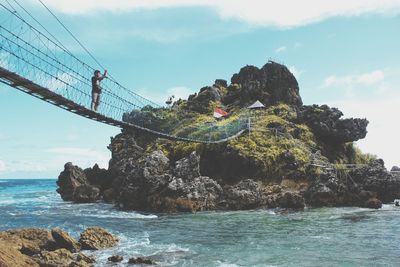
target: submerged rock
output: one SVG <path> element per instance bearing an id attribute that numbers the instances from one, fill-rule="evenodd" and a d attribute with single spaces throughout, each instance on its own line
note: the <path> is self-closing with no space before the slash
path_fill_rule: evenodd
<path id="1" fill-rule="evenodd" d="M 128 264 L 147 265 L 157 265 L 157 263 L 150 258 L 146 257 L 138 257 L 136 258 L 130 258 L 128 262 Z"/>
<path id="2" fill-rule="evenodd" d="M 123 257 L 119 255 L 114 255 L 116 256 L 112 256 L 108 258 L 108 261 L 113 262 L 119 262 L 123 261 Z"/>

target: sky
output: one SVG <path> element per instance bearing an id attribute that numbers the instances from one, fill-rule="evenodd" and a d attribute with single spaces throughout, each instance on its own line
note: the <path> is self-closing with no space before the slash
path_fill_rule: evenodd
<path id="1" fill-rule="evenodd" d="M 346 117 L 366 118 L 370 121 L 367 137 L 356 144 L 365 152 L 375 154 L 384 159 L 387 168 L 400 164 L 398 134 L 400 127 L 397 118 L 400 113 L 400 0 L 373 0 L 331 1 L 309 0 L 298 1 L 240 0 L 82 0 L 43 0 L 121 84 L 148 98 L 162 104 L 170 94 L 183 98 L 220 78 L 228 80 L 245 65 L 263 66 L 271 58 L 288 66 L 299 82 L 301 96 L 305 104 L 325 104 L 340 108 Z M 106 168 L 111 155 L 107 148 L 111 137 L 119 133 L 119 129 L 72 114 L 4 85 L 0 83 L 0 178 L 56 178 L 63 169 L 63 165 L 69 161 L 84 168 L 92 166 L 96 163 Z M 76 55 L 91 64 L 95 65 L 85 52 L 56 22 L 37 0 L 17 0 L 28 10 Z M 16 8 L 16 0 L 8 0 Z M 0 20 L 4 11 L 0 6 Z M 6 0 L 0 0 L 1 4 L 8 4 Z"/>

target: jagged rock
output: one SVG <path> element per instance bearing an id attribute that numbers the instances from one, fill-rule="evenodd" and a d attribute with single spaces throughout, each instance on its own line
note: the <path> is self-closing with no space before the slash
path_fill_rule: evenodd
<path id="1" fill-rule="evenodd" d="M 286 191 L 286 192 L 281 193 L 277 200 L 278 203 L 280 208 L 294 209 L 297 210 L 303 210 L 305 206 L 305 202 L 303 197 L 299 194 L 294 192 Z"/>
<path id="2" fill-rule="evenodd" d="M 99 168 L 98 164 L 95 164 L 92 168 L 88 168 L 84 170 L 84 172 L 87 178 L 88 183 L 97 187 L 102 190 L 104 190 L 111 187 L 112 179 L 109 175 L 109 173 L 107 169 Z"/>
<path id="3" fill-rule="evenodd" d="M 191 212 L 204 210 L 215 209 L 217 206 L 219 197 L 222 192 L 221 186 L 214 180 L 208 177 L 203 177 L 199 176 L 190 180 L 184 180 L 180 178 L 176 178 L 171 181 L 166 189 L 161 196 L 165 199 L 169 200 L 165 207 L 167 212 L 176 211 L 187 211 Z"/>
<path id="4" fill-rule="evenodd" d="M 39 264 L 35 262 L 32 258 L 23 254 L 18 250 L 14 244 L 9 242 L 9 241 L 0 240 L 0 266 L 3 267 L 39 267 Z"/>
<path id="5" fill-rule="evenodd" d="M 237 86 L 228 87 L 228 93 L 222 100 L 223 103 L 227 105 L 241 107 L 251 104 L 257 100 L 268 106 L 279 103 L 284 103 L 297 106 L 302 106 L 302 101 L 299 92 L 299 87 L 296 79 L 286 66 L 270 61 L 260 69 L 254 66 L 247 66 L 242 68 L 238 74 L 234 74 L 231 79 L 231 83 L 237 85 Z"/>
<path id="6" fill-rule="evenodd" d="M 179 177 L 185 180 L 190 179 L 201 176 L 200 175 L 200 158 L 194 150 L 188 157 L 179 160 L 175 163 L 174 174 L 177 177 Z"/>
<path id="7" fill-rule="evenodd" d="M 74 261 L 74 257 L 71 252 L 66 249 L 57 249 L 59 250 L 51 251 L 42 251 L 39 255 L 34 257 L 34 258 L 40 266 L 53 267 L 61 267 L 61 266 L 65 267 L 70 266 L 70 264 Z"/>
<path id="8" fill-rule="evenodd" d="M 253 180 L 247 179 L 236 184 L 232 186 L 225 186 L 224 191 L 224 204 L 226 208 L 235 210 L 250 209 L 260 207 L 266 205 L 266 199 L 263 198 L 262 190 L 259 184 Z"/>
<path id="9" fill-rule="evenodd" d="M 379 199 L 375 198 L 370 198 L 372 199 L 367 200 L 362 206 L 367 208 L 378 209 L 382 207 L 382 203 Z"/>
<path id="10" fill-rule="evenodd" d="M 194 211 L 208 209 L 217 206 L 217 200 L 222 190 L 219 184 L 213 180 L 207 177 L 201 177 L 199 171 L 199 157 L 194 153 L 176 162 L 172 171 L 177 177 L 172 174 L 169 159 L 160 151 L 155 151 L 140 158 L 130 165 L 129 172 L 125 177 L 121 177 L 120 185 L 113 190 L 120 193 L 117 201 L 120 208 L 128 209 L 164 212 L 187 211 Z"/>
<path id="11" fill-rule="evenodd" d="M 84 184 L 79 186 L 74 190 L 73 197 L 73 201 L 79 203 L 89 203 L 94 202 L 100 199 L 100 189 L 94 186 L 88 184 Z"/>
<path id="12" fill-rule="evenodd" d="M 14 248 L 18 249 L 22 253 L 29 256 L 40 253 L 40 251 L 45 250 L 54 250 L 57 246 L 56 242 L 52 236 L 50 231 L 45 229 L 29 228 L 25 228 L 23 229 L 18 229 L 0 232 L 0 240 L 13 244 Z"/>
<path id="13" fill-rule="evenodd" d="M 320 138 L 326 141 L 337 143 L 343 143 L 356 141 L 365 137 L 367 133 L 368 120 L 364 119 L 340 119 L 344 114 L 336 108 L 331 108 L 326 105 L 320 106 L 316 105 L 304 106 L 299 109 L 298 116 L 298 121 L 301 123 L 305 123 L 312 128 L 315 134 Z"/>
<path id="14" fill-rule="evenodd" d="M 92 228 L 87 228 L 80 236 L 79 242 L 81 245 L 82 249 L 95 250 L 112 247 L 116 245 L 119 241 L 119 239 L 108 232 L 105 229 L 97 227 L 90 227 Z"/>
<path id="15" fill-rule="evenodd" d="M 108 203 L 112 203 L 114 201 L 115 197 L 115 193 L 113 188 L 108 188 L 110 189 L 106 189 L 102 194 L 103 198 L 104 201 Z"/>
<path id="16" fill-rule="evenodd" d="M 71 201 L 73 200 L 73 196 L 75 189 L 81 185 L 86 184 L 87 182 L 87 178 L 83 170 L 79 167 L 75 166 L 70 162 L 67 162 L 64 167 L 64 171 L 61 172 L 58 178 L 57 185 L 60 187 L 56 190 L 61 196 L 64 201 Z"/>
<path id="17" fill-rule="evenodd" d="M 147 265 L 157 265 L 157 263 L 150 258 L 146 257 L 138 257 L 136 258 L 130 258 L 128 262 L 128 264 Z"/>
<path id="18" fill-rule="evenodd" d="M 80 250 L 80 246 L 79 243 L 66 232 L 60 229 L 52 229 L 51 232 L 51 234 L 55 241 L 58 248 L 64 248 L 72 252 L 77 252 Z"/>
<path id="19" fill-rule="evenodd" d="M 400 167 L 396 166 L 393 166 L 390 171 L 393 172 L 400 172 Z"/>
<path id="20" fill-rule="evenodd" d="M 85 264 L 91 266 L 92 266 L 92 264 L 96 262 L 95 258 L 92 256 L 88 256 L 85 254 L 80 252 L 80 253 L 77 254 L 76 259 L 77 262 L 82 264 L 85 265 Z"/>
<path id="21" fill-rule="evenodd" d="M 211 110 L 211 106 L 209 105 L 215 102 L 221 101 L 221 95 L 219 91 L 219 88 L 215 86 L 209 87 L 211 86 L 206 86 L 208 87 L 203 87 L 198 94 L 190 98 L 187 102 L 187 108 L 188 110 L 200 113 L 209 113 Z"/>
<path id="22" fill-rule="evenodd" d="M 395 199 L 400 198 L 400 177 L 389 173 L 384 166 L 384 163 L 382 159 L 378 159 L 373 161 L 368 165 L 355 170 L 351 172 L 351 176 L 355 182 L 361 185 L 365 190 L 371 191 L 377 193 L 377 198 L 383 202 L 383 203 L 387 203 L 391 202 Z"/>
<path id="23" fill-rule="evenodd" d="M 123 257 L 119 255 L 114 255 L 116 256 L 112 256 L 108 258 L 108 261 L 113 262 L 119 262 L 123 261 Z"/>

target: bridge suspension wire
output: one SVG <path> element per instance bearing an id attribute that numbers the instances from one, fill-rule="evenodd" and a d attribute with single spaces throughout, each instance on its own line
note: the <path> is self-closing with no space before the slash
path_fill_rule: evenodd
<path id="1" fill-rule="evenodd" d="M 101 104 L 97 112 L 91 111 L 90 107 L 92 99 L 91 92 L 91 78 L 95 69 L 77 57 L 23 6 L 16 0 L 14 5 L 10 1 L 6 0 L 8 6 L 0 2 L 1 23 L 0 28 L 0 82 L 4 83 L 49 103 L 82 116 L 114 126 L 137 129 L 150 133 L 156 136 L 173 140 L 204 143 L 218 143 L 225 142 L 240 135 L 248 129 L 246 119 L 240 117 L 224 125 L 219 125 L 214 123 L 194 126 L 181 132 L 172 125 L 171 129 L 160 128 L 146 120 L 136 118 L 133 114 L 145 114 L 148 105 L 156 112 L 164 110 L 153 102 L 131 91 L 112 79 L 106 79 L 102 81 L 103 91 L 101 95 Z M 34 26 L 23 17 L 23 12 L 36 22 L 46 33 Z M 16 3 L 21 10 L 17 11 Z"/>
<path id="2" fill-rule="evenodd" d="M 42 5 L 55 19 L 65 30 L 81 47 L 94 61 L 98 66 L 104 70 L 108 68 L 103 66 L 89 50 L 83 44 L 68 28 L 57 16 L 42 0 L 38 0 Z M 143 98 L 139 95 L 135 93 L 118 83 L 114 77 L 109 73 L 108 76 L 119 86 L 135 97 L 140 99 Z M 150 104 L 154 107 L 155 106 L 159 107 L 161 106 L 153 102 Z"/>

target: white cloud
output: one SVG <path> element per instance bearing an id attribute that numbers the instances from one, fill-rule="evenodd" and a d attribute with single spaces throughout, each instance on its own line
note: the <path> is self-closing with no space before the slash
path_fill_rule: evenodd
<path id="1" fill-rule="evenodd" d="M 70 161 L 79 166 L 83 168 L 91 167 L 96 163 L 103 168 L 107 168 L 110 157 L 109 153 L 92 149 L 85 148 L 71 147 L 55 147 L 47 150 L 46 152 L 53 153 L 58 157 L 52 165 L 57 165 L 55 166 L 59 167 L 64 165 L 61 165 L 69 161 Z"/>
<path id="2" fill-rule="evenodd" d="M 41 172 L 47 170 L 47 167 L 42 164 L 44 163 L 40 163 L 32 161 L 27 161 L 23 160 L 21 161 L 10 161 L 4 162 L 6 161 L 0 161 L 0 171 L 3 172 L 11 173 L 16 172 Z"/>
<path id="3" fill-rule="evenodd" d="M 277 53 L 285 52 L 287 49 L 287 47 L 286 46 L 282 46 L 276 49 L 275 50 L 276 54 Z"/>
<path id="4" fill-rule="evenodd" d="M 371 72 L 354 75 L 349 75 L 341 76 L 331 75 L 326 78 L 325 79 L 323 83 L 323 87 L 340 86 L 347 86 L 347 87 L 355 85 L 372 85 L 381 82 L 385 79 L 385 75 L 383 71 L 381 70 L 376 70 Z"/>
<path id="5" fill-rule="evenodd" d="M 84 14 L 95 11 L 104 10 L 116 12 L 125 12 L 136 9 L 151 9 L 177 7 L 189 7 L 194 6 L 212 8 L 217 11 L 220 17 L 224 19 L 237 19 L 255 25 L 285 27 L 292 27 L 311 23 L 323 20 L 330 17 L 341 16 L 357 16 L 368 13 L 389 14 L 391 15 L 400 13 L 400 2 L 397 0 L 341 0 L 331 1 L 309 0 L 298 1 L 284 0 L 279 1 L 267 0 L 237 0 L 233 1 L 229 0 L 121 0 L 117 1 L 111 0 L 87 0 L 83 1 L 79 0 L 46 0 L 45 3 L 53 9 L 70 14 Z M 36 1 L 30 0 L 33 3 L 37 4 Z"/>
<path id="6" fill-rule="evenodd" d="M 4 162 L 5 161 L 0 160 L 0 172 L 1 172 L 6 170 L 6 166 Z"/>

